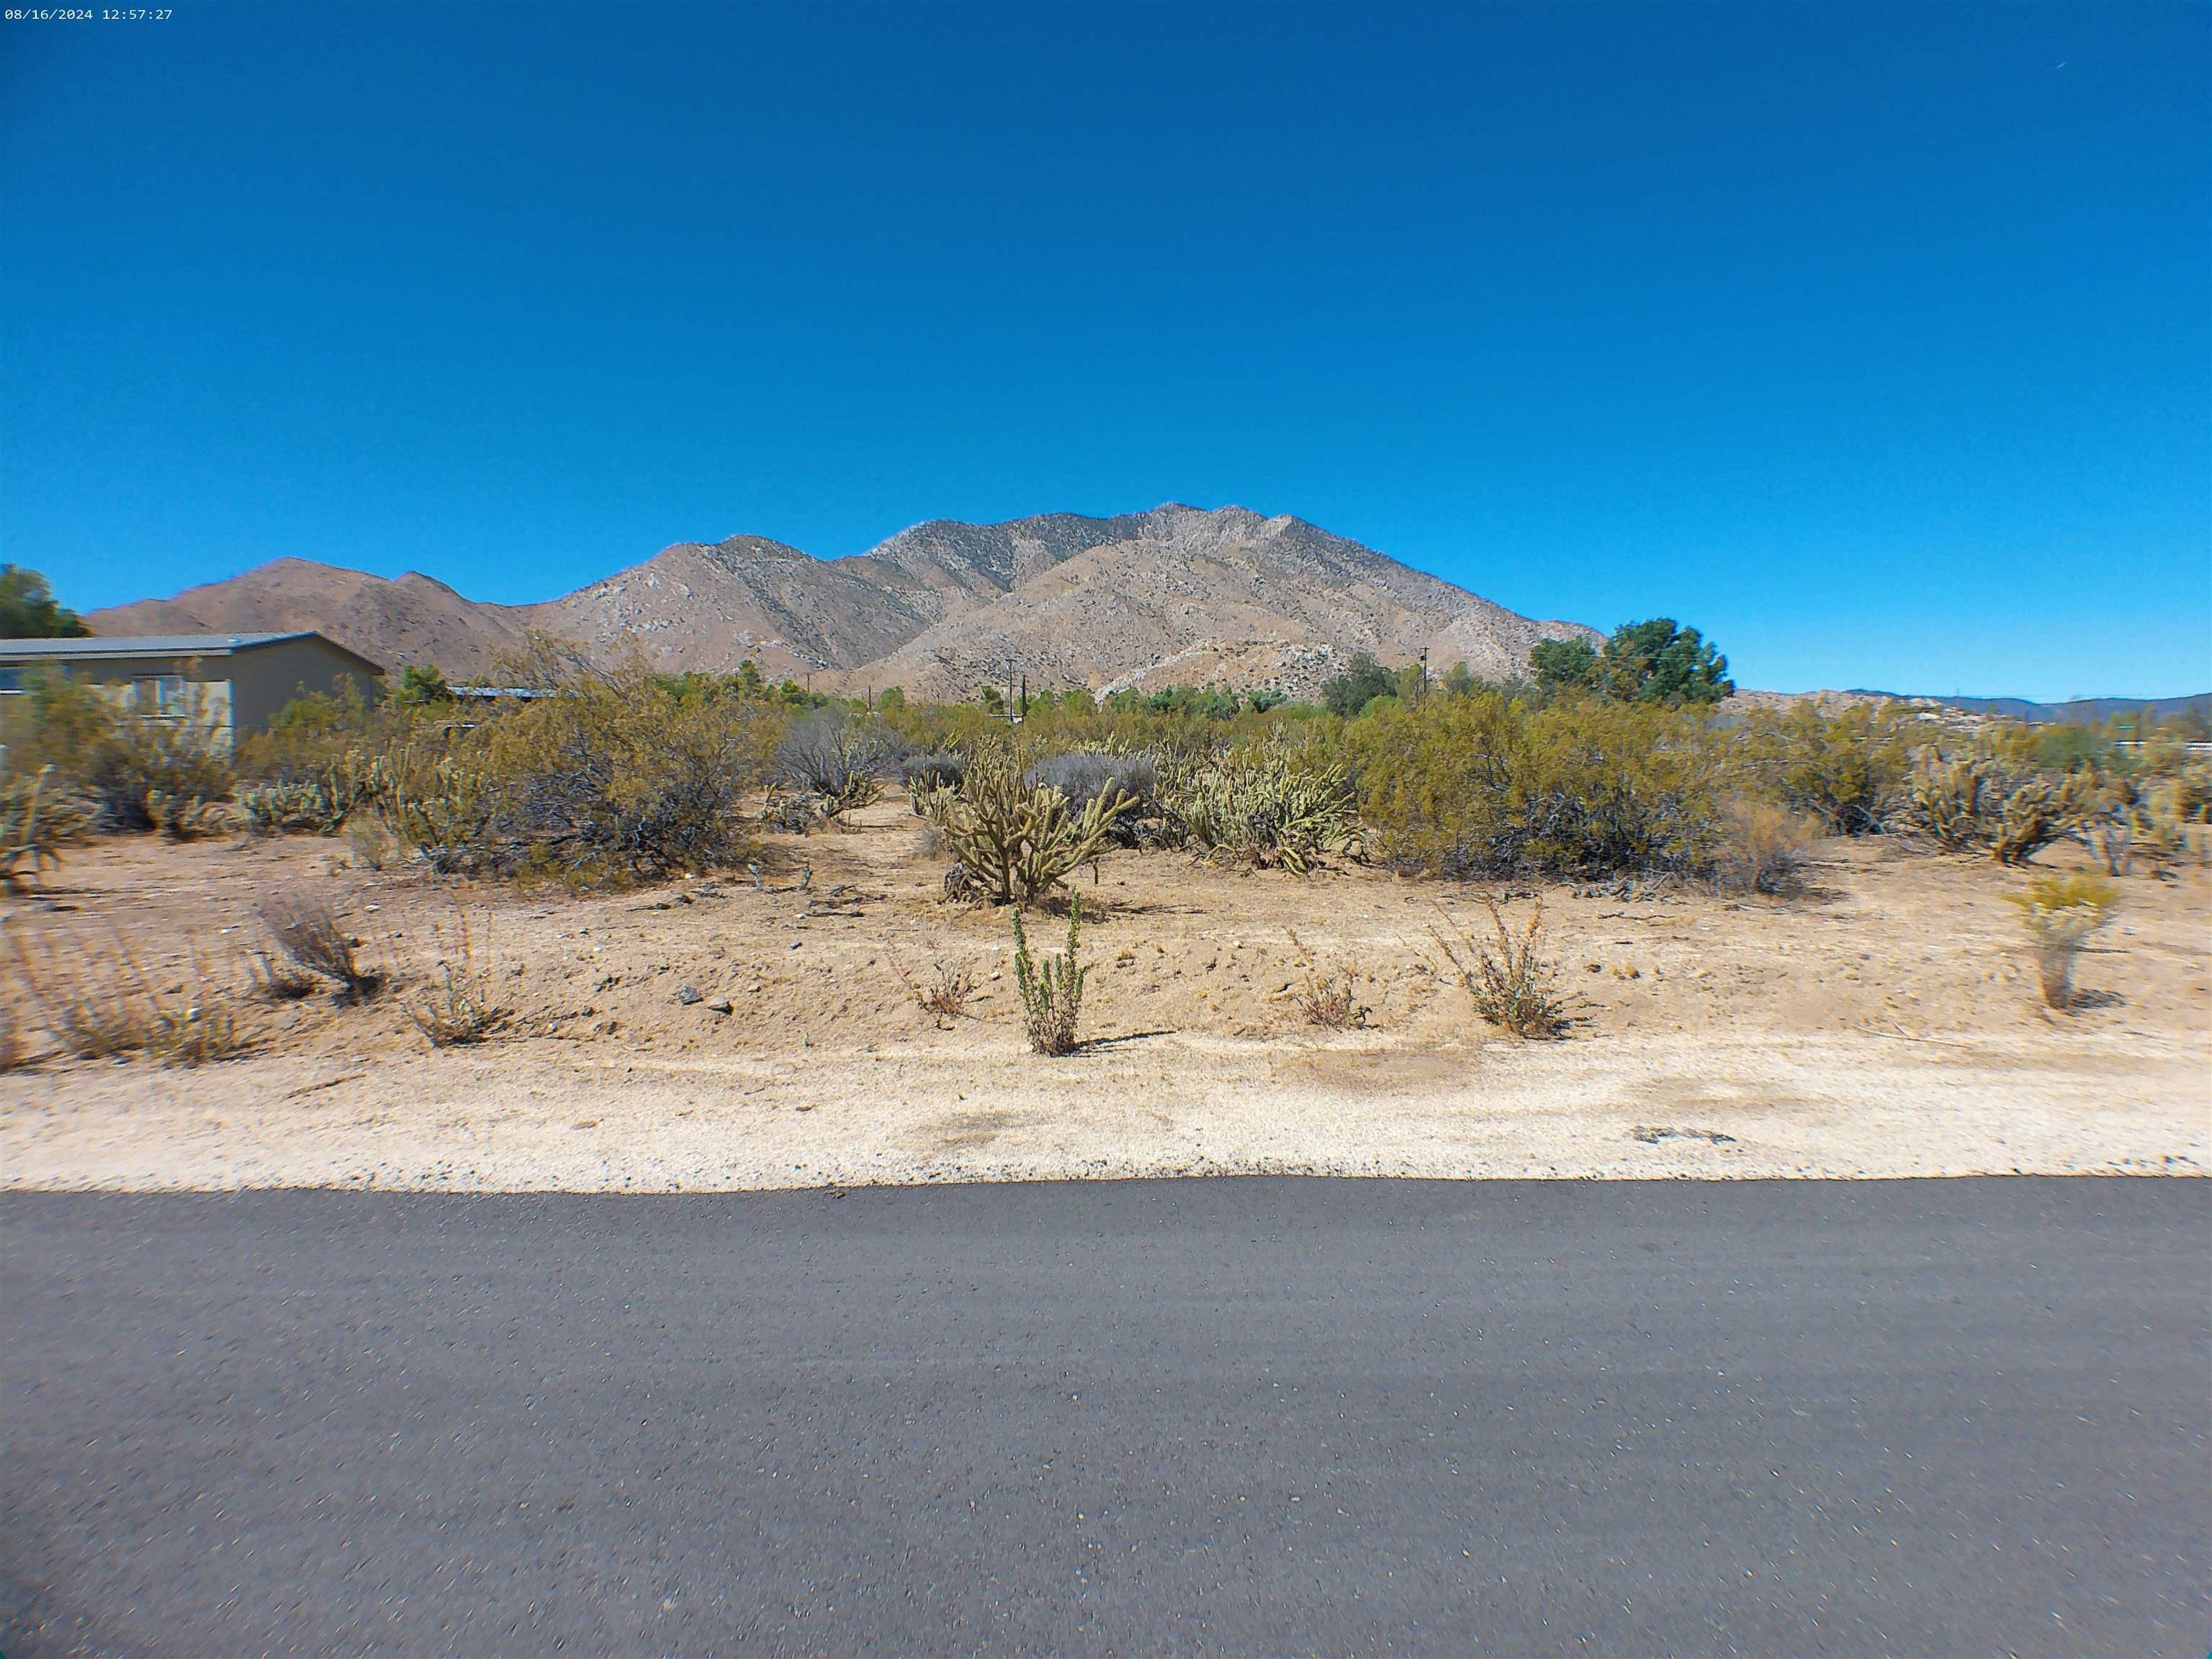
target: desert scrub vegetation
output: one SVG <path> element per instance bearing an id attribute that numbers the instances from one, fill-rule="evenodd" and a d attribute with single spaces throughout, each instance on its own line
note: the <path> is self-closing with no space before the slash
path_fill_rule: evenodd
<path id="1" fill-rule="evenodd" d="M 1073 1053 L 1079 1045 L 1079 1017 L 1088 970 L 1079 960 L 1081 899 L 1078 893 L 1070 896 L 1067 932 L 1063 951 L 1038 959 L 1032 957 L 1018 908 L 1012 915 L 1017 989 L 1024 1011 L 1025 1034 L 1034 1052 L 1055 1058 Z"/>
<path id="2" fill-rule="evenodd" d="M 1323 966 L 1292 931 L 1289 934 L 1289 943 L 1298 954 L 1300 981 L 1291 998 L 1306 1024 L 1325 1030 L 1340 1030 L 1364 1026 L 1370 1010 L 1357 1001 L 1357 970 L 1352 963 L 1340 961 Z"/>
<path id="3" fill-rule="evenodd" d="M 776 827 L 799 831 L 835 822 L 848 811 L 868 805 L 881 797 L 884 781 L 905 757 L 905 745 L 895 732 L 878 723 L 831 708 L 805 715 L 793 724 L 775 750 L 768 820 Z"/>
<path id="4" fill-rule="evenodd" d="M 948 896 L 979 898 L 994 904 L 1030 905 L 1045 902 L 1062 891 L 1068 876 L 1106 851 L 1115 823 L 1130 803 L 1125 795 L 1095 796 L 1078 812 L 1057 787 L 1030 784 L 1010 757 L 993 753 L 973 759 L 959 789 L 936 789 L 924 799 L 924 812 L 956 860 L 945 884 Z"/>
<path id="5" fill-rule="evenodd" d="M 2087 874 L 2039 876 L 2025 890 L 2003 896 L 2020 910 L 2036 965 L 2042 1000 L 2051 1009 L 2064 1012 L 2075 1005 L 2075 973 L 2078 959 L 2091 937 L 2111 922 L 2119 895 L 2112 883 Z"/>
<path id="6" fill-rule="evenodd" d="M 402 1010 L 435 1048 L 464 1046 L 484 1041 L 504 1024 L 512 1012 L 495 1000 L 489 920 L 477 927 L 464 910 L 457 912 L 449 949 L 443 952 L 427 984 L 401 1000 Z"/>
<path id="7" fill-rule="evenodd" d="M 246 1052 L 251 1043 L 238 1018 L 234 991 L 210 975 L 195 947 L 178 982 L 165 988 L 155 985 L 119 932 L 111 928 L 105 940 L 88 939 L 76 933 L 34 935 L 12 926 L 7 929 L 8 960 L 27 1000 L 65 1053 L 82 1060 L 118 1058 L 143 1053 L 169 1065 L 192 1066 L 229 1059 Z"/>
<path id="8" fill-rule="evenodd" d="M 321 896 L 301 891 L 273 894 L 262 903 L 260 915 L 274 944 L 300 973 L 333 982 L 338 1000 L 349 1004 L 365 1003 L 382 988 L 386 975 L 361 960 L 361 944 L 348 930 L 333 906 Z"/>
<path id="9" fill-rule="evenodd" d="M 1826 834 L 1847 836 L 1877 835 L 1887 828 L 1912 767 L 1913 720 L 1888 707 L 1857 703 L 1830 715 L 1806 700 L 1784 712 L 1761 711 L 1752 717 L 1745 732 L 1753 781 L 1759 792 L 1791 813 L 1813 817 Z"/>
<path id="10" fill-rule="evenodd" d="M 1297 874 L 1310 872 L 1323 856 L 1354 842 L 1358 829 L 1357 797 L 1343 763 L 1274 738 L 1173 762 L 1167 769 L 1161 792 L 1162 810 L 1174 840 L 1208 860 L 1255 868 L 1279 867 Z"/>
<path id="11" fill-rule="evenodd" d="M 1766 802 L 1738 798 L 1729 801 L 1723 813 L 1720 840 L 1713 860 L 1714 884 L 1723 890 L 1783 898 L 1804 893 L 1811 850 L 1819 832 L 1819 820 Z"/>
<path id="12" fill-rule="evenodd" d="M 0 731 L 11 772 L 33 775 L 50 765 L 62 787 L 93 810 L 93 828 L 104 832 L 159 831 L 170 839 L 185 840 L 221 830 L 236 779 L 230 756 L 209 729 L 193 720 L 152 717 L 116 707 L 88 685 L 41 672 L 27 675 L 22 695 L 10 698 Z"/>
<path id="13" fill-rule="evenodd" d="M 618 886 L 738 862 L 750 842 L 740 810 L 744 795 L 763 778 L 786 718 L 775 705 L 692 690 L 635 667 L 569 681 L 548 695 L 472 723 L 433 718 L 375 757 L 366 782 L 377 810 L 398 841 L 442 872 L 482 874 L 584 886 Z"/>
<path id="14" fill-rule="evenodd" d="M 2095 812 L 2095 781 L 2086 772 L 2051 777 L 1984 751 L 1947 757 L 1933 752 L 1923 755 L 1911 777 L 1907 799 L 1907 821 L 1941 848 L 1954 852 L 1986 852 L 2000 864 L 2013 866 L 2028 863 L 2044 847 L 2081 832 Z"/>
<path id="15" fill-rule="evenodd" d="M 59 865 L 63 848 L 81 842 L 94 819 L 93 811 L 64 787 L 50 763 L 29 775 L 0 779 L 0 890 L 16 894 L 35 884 L 47 868 Z"/>
<path id="16" fill-rule="evenodd" d="M 1480 1018 L 1521 1038 L 1552 1038 L 1564 1035 L 1571 1021 L 1569 1000 L 1557 989 L 1557 965 L 1543 955 L 1544 921 L 1541 898 L 1533 901 L 1526 924 L 1516 932 L 1509 923 L 1504 905 L 1490 894 L 1477 895 L 1491 924 L 1489 938 L 1440 927 L 1432 932 L 1452 975 L 1463 985 Z"/>
<path id="17" fill-rule="evenodd" d="M 943 962 L 936 963 L 927 978 L 918 978 L 892 958 L 893 971 L 918 1008 L 930 1016 L 937 1029 L 950 1029 L 952 1021 L 966 1015 L 975 988 L 974 973 L 965 966 Z"/>
<path id="18" fill-rule="evenodd" d="M 1704 872 L 1720 838 L 1726 789 L 1719 738 L 1706 717 L 1695 710 L 1584 698 L 1533 707 L 1496 690 L 1389 708 L 1350 729 L 1346 744 L 1357 774 L 1370 858 L 1399 870 L 1464 880 L 1526 875 L 1574 878 L 1626 872 Z"/>
<path id="19" fill-rule="evenodd" d="M 1057 789 L 1079 815 L 1097 800 L 1121 801 L 1108 832 L 1109 839 L 1123 847 L 1141 844 L 1148 828 L 1155 832 L 1162 813 L 1160 775 L 1155 757 L 1148 751 L 1127 751 L 1106 747 L 1073 750 L 1044 756 L 1028 767 L 1024 780 L 1033 787 Z"/>

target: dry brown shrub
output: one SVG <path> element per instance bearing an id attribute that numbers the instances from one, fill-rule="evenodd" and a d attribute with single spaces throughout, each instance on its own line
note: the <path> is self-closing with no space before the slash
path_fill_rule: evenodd
<path id="1" fill-rule="evenodd" d="M 1540 898 L 1534 902 L 1526 926 L 1516 933 L 1508 924 L 1505 910 L 1498 900 L 1486 894 L 1478 896 L 1492 925 L 1492 938 L 1433 932 L 1450 968 L 1468 992 L 1480 1018 L 1524 1039 L 1562 1036 L 1570 1022 L 1570 1000 L 1556 990 L 1556 966 L 1540 953 L 1543 937 L 1543 910 Z"/>
<path id="2" fill-rule="evenodd" d="M 356 1004 L 367 1000 L 381 987 L 384 975 L 360 962 L 358 942 L 347 933 L 332 905 L 319 895 L 296 891 L 271 895 L 261 907 L 261 915 L 276 945 L 299 969 L 336 982 L 341 1001 Z"/>
<path id="3" fill-rule="evenodd" d="M 1730 803 L 1723 818 L 1723 838 L 1715 859 L 1715 881 L 1723 890 L 1775 896 L 1794 896 L 1804 890 L 1804 874 L 1818 831 L 1818 821 L 1766 803 L 1738 799 Z"/>
<path id="4" fill-rule="evenodd" d="M 1291 930 L 1288 940 L 1301 955 L 1302 983 L 1292 997 L 1307 1024 L 1326 1030 L 1339 1030 L 1364 1026 L 1370 1010 L 1358 1003 L 1356 994 L 1357 972 L 1352 963 L 1340 962 L 1323 969 Z"/>
<path id="5" fill-rule="evenodd" d="M 404 1012 L 435 1048 L 462 1046 L 483 1041 L 505 1023 L 511 1011 L 495 1003 L 492 988 L 490 931 L 488 921 L 482 928 L 482 947 L 479 951 L 478 933 L 464 911 L 457 914 L 452 951 L 441 962 L 428 987 L 402 1002 Z"/>
<path id="6" fill-rule="evenodd" d="M 921 981 L 894 961 L 894 971 L 921 1011 L 929 1014 L 939 1029 L 949 1029 L 951 1021 L 964 1016 L 975 985 L 971 969 L 963 966 L 940 962 L 933 964 L 932 978 Z"/>

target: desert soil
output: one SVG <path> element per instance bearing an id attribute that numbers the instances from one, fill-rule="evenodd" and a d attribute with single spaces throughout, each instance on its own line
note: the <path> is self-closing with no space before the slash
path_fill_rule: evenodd
<path id="1" fill-rule="evenodd" d="M 768 842 L 757 871 L 610 895 L 529 891 L 356 866 L 343 841 L 302 838 L 171 846 L 126 838 L 79 850 L 38 896 L 9 901 L 3 928 L 33 948 L 104 954 L 120 939 L 157 992 L 181 999 L 203 981 L 246 987 L 264 896 L 301 890 L 329 896 L 394 985 L 367 1006 L 246 1001 L 246 1056 L 197 1067 L 63 1058 L 45 1036 L 19 967 L 8 974 L 30 1058 L 0 1079 L 0 1186 L 18 1188 L 695 1189 L 1252 1172 L 1455 1176 L 1900 1176 L 2013 1172 L 2203 1173 L 2212 1167 L 2212 872 L 2124 880 L 2123 913 L 2082 961 L 2081 1007 L 2044 1012 L 2008 893 L 2018 873 L 1875 842 L 1824 843 L 1809 894 L 1784 902 L 1650 890 L 1545 890 L 1546 937 L 1578 1018 L 1564 1041 L 1523 1043 L 1482 1025 L 1445 966 L 1435 934 L 1488 925 L 1472 893 L 1351 866 L 1308 878 L 1210 869 L 1179 854 L 1115 853 L 1081 880 L 1090 981 L 1079 1054 L 1041 1059 L 1023 1041 L 1006 914 L 941 901 L 943 863 L 900 799 L 860 812 L 849 830 Z M 404 1012 L 458 957 L 463 920 L 507 1024 L 481 1045 L 434 1049 Z M 1350 967 L 1365 1023 L 1338 1032 L 1312 1027 L 1297 1003 L 1309 975 Z M 908 991 L 942 963 L 971 971 L 976 988 L 963 1017 L 933 1019 Z M 1036 917 L 1033 944 L 1057 949 L 1065 922 Z"/>

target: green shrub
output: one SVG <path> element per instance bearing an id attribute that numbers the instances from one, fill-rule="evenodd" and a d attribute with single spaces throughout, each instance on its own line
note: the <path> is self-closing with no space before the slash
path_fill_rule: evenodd
<path id="1" fill-rule="evenodd" d="M 2003 896 L 2021 910 L 2037 964 L 2041 995 L 2046 1006 L 2057 1011 L 2071 1007 L 2075 1000 L 2073 982 L 2075 963 L 2090 937 L 2110 922 L 2118 901 L 2118 890 L 2093 876 L 2045 876 L 2032 882 L 2024 892 Z"/>
<path id="2" fill-rule="evenodd" d="M 1641 871 L 1701 873 L 1708 868 L 1719 836 L 1722 791 L 1716 735 L 1696 712 L 1582 698 L 1533 709 L 1492 690 L 1389 708 L 1352 728 L 1347 741 L 1357 774 L 1370 856 L 1397 868 L 1465 880 L 1528 874 L 1562 877 Z"/>
<path id="3" fill-rule="evenodd" d="M 416 723 L 366 768 L 363 787 L 395 836 L 441 871 L 562 880 L 574 885 L 617 884 L 731 863 L 747 844 L 739 804 L 763 775 L 784 721 L 772 704 L 683 687 L 635 666 L 610 675 L 589 675 L 526 704 L 484 715 L 479 724 Z"/>
<path id="4" fill-rule="evenodd" d="M 1898 807 L 1903 787 L 1911 770 L 1911 718 L 1885 706 L 1858 704 L 1827 715 L 1805 700 L 1783 714 L 1759 713 L 1748 727 L 1749 753 L 1759 787 L 1791 812 L 1814 815 L 1827 833 L 1856 836 L 1881 833 Z"/>
<path id="5" fill-rule="evenodd" d="M 1012 915 L 1017 988 L 1024 1012 L 1025 1032 L 1035 1052 L 1049 1056 L 1064 1056 L 1079 1048 L 1079 1014 L 1088 969 L 1079 962 L 1080 902 L 1079 894 L 1071 896 L 1065 951 L 1037 961 L 1031 957 L 1018 908 Z"/>
<path id="6" fill-rule="evenodd" d="M 1395 696 L 1399 690 L 1395 675 L 1365 652 L 1353 653 L 1343 672 L 1328 680 L 1322 688 L 1322 702 L 1331 712 L 1345 719 L 1354 718 L 1364 712 L 1376 699 Z"/>

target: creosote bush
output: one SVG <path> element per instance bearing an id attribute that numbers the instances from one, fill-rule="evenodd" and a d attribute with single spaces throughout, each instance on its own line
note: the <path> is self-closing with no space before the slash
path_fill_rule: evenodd
<path id="1" fill-rule="evenodd" d="M 1522 1038 L 1550 1038 L 1563 1035 L 1570 1020 L 1568 1000 L 1555 989 L 1556 966 L 1542 955 L 1543 909 L 1540 899 L 1533 902 L 1527 923 L 1517 933 L 1509 926 L 1504 908 L 1494 896 L 1478 895 L 1492 924 L 1492 937 L 1454 936 L 1438 929 L 1434 935 L 1451 969 L 1468 992 L 1480 1018 Z"/>
<path id="2" fill-rule="evenodd" d="M 1078 1047 L 1080 1010 L 1088 970 L 1079 960 L 1080 899 L 1079 894 L 1070 896 L 1068 929 L 1064 951 L 1037 960 L 1031 956 L 1018 908 L 1012 915 L 1017 989 L 1024 1011 L 1024 1029 L 1032 1048 L 1041 1054 L 1057 1057 L 1073 1053 Z"/>
<path id="3" fill-rule="evenodd" d="M 1528 874 L 1559 878 L 1649 872 L 1698 874 L 1708 867 L 1719 838 L 1724 787 L 1719 743 L 1706 715 L 1698 710 L 1581 698 L 1533 708 L 1493 690 L 1386 709 L 1349 733 L 1348 746 L 1358 777 L 1370 856 L 1398 869 L 1465 880 Z"/>
<path id="4" fill-rule="evenodd" d="M 2091 875 L 2053 875 L 2035 878 L 2024 891 L 2003 896 L 2020 910 L 2036 962 L 2042 999 L 2047 1007 L 2063 1011 L 2075 1006 L 2074 976 L 2076 961 L 2090 938 L 2110 922 L 2118 902 L 2118 890 L 2110 883 Z"/>
<path id="5" fill-rule="evenodd" d="M 1826 833 L 1852 836 L 1881 833 L 1895 811 L 1911 766 L 1911 719 L 1882 706 L 1856 704 L 1828 715 L 1807 700 L 1778 714 L 1763 711 L 1753 716 L 1747 732 L 1752 764 L 1761 790 L 1790 812 L 1814 816 Z"/>
<path id="6" fill-rule="evenodd" d="M 748 844 L 739 811 L 742 797 L 763 776 L 784 721 L 782 713 L 761 702 L 692 691 L 635 665 L 612 674 L 584 676 L 520 707 L 486 715 L 480 725 L 419 724 L 376 757 L 367 783 L 392 834 L 441 872 L 557 880 L 574 886 L 615 886 L 733 863 Z"/>

